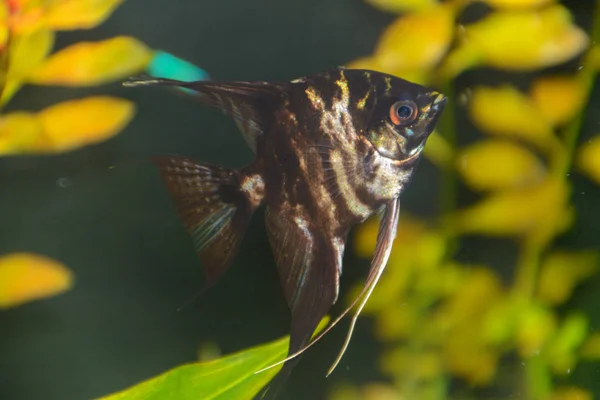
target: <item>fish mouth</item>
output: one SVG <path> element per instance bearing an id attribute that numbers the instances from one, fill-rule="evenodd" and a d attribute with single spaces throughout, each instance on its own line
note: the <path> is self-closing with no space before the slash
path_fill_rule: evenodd
<path id="1" fill-rule="evenodd" d="M 447 97 L 446 96 L 442 94 L 437 92 L 433 92 L 431 97 L 435 96 L 433 103 L 432 101 L 432 106 L 436 106 L 441 110 L 445 105 L 447 101 Z"/>

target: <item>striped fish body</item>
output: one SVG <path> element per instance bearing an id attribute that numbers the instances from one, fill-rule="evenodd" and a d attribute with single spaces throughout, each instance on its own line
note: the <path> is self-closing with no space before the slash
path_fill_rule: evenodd
<path id="1" fill-rule="evenodd" d="M 164 84 L 194 90 L 201 101 L 219 108 L 235 120 L 256 157 L 253 163 L 239 171 L 204 164 L 182 157 L 163 157 L 155 160 L 182 219 L 191 235 L 206 272 L 208 286 L 212 285 L 228 268 L 238 248 L 252 212 L 261 205 L 266 205 L 266 226 L 285 296 L 292 314 L 289 354 L 282 376 L 290 371 L 293 358 L 313 343 L 310 339 L 317 325 L 337 300 L 345 243 L 350 228 L 376 212 L 384 210 L 375 253 L 363 291 L 356 300 L 331 326 L 335 325 L 355 304 L 360 304 L 351 327 L 383 271 L 395 234 L 399 211 L 399 196 L 409 183 L 427 138 L 434 128 L 447 98 L 440 93 L 390 75 L 370 71 L 339 69 L 287 82 L 272 83 L 260 82 L 182 82 L 158 79 L 131 81 L 129 85 Z"/>

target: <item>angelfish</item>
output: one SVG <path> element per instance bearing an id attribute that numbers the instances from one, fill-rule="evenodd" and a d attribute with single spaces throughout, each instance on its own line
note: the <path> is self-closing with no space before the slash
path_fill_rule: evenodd
<path id="1" fill-rule="evenodd" d="M 358 303 L 346 341 L 330 372 L 335 368 L 347 346 L 356 320 L 382 273 L 388 259 L 397 228 L 400 206 L 399 197 L 410 181 L 427 139 L 433 130 L 446 102 L 446 97 L 442 94 L 394 76 L 372 71 L 339 68 L 286 82 L 188 82 L 152 78 L 132 79 L 125 85 L 166 85 L 192 90 L 202 102 L 220 109 L 235 120 L 248 144 L 257 156 L 251 164 L 239 170 L 200 163 L 184 157 L 163 157 L 154 159 L 205 268 L 206 285 L 210 286 L 226 272 L 236 254 L 252 213 L 261 205 L 266 205 L 266 227 L 285 296 L 291 312 L 291 333 L 287 363 L 319 339 Z M 318 336 L 311 341 L 311 335 L 338 297 L 343 254 L 349 230 L 377 212 L 382 212 L 375 253 L 362 292 L 350 306 Z"/>

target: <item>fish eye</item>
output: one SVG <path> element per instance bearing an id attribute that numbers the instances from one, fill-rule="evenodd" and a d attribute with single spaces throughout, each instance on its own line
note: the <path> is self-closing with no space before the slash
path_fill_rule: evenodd
<path id="1" fill-rule="evenodd" d="M 391 106 L 390 111 L 390 120 L 397 126 L 409 124 L 415 120 L 418 114 L 418 109 L 416 104 L 412 101 L 398 101 Z"/>

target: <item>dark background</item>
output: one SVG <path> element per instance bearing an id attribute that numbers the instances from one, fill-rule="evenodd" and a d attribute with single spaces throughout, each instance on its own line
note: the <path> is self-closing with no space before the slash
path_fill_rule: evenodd
<path id="1" fill-rule="evenodd" d="M 288 333 L 289 317 L 265 234 L 260 211 L 256 214 L 235 264 L 216 287 L 180 311 L 176 311 L 200 289 L 204 278 L 201 265 L 154 168 L 146 161 L 151 155 L 177 154 L 236 168 L 250 162 L 253 156 L 232 122 L 214 110 L 202 108 L 190 100 L 161 89 L 124 89 L 117 83 L 92 89 L 25 87 L 10 104 L 9 109 L 37 110 L 61 100 L 102 93 L 129 98 L 138 104 L 138 115 L 122 133 L 107 142 L 59 156 L 45 157 L 17 157 L 0 159 L 0 254 L 16 251 L 36 252 L 56 258 L 71 268 L 77 280 L 73 289 L 61 296 L 0 312 L 0 399 L 87 399 L 109 394 L 196 358 L 200 342 L 215 341 L 224 354 L 268 341 Z M 57 48 L 82 40 L 99 40 L 121 34 L 135 36 L 151 47 L 168 51 L 207 70 L 214 78 L 238 80 L 286 80 L 333 67 L 370 53 L 380 32 L 395 17 L 381 13 L 359 0 L 233 0 L 207 1 L 185 0 L 127 0 L 108 21 L 95 30 L 60 33 Z M 345 329 L 341 326 L 308 353 L 296 369 L 282 399 L 322 399 L 326 385 L 341 379 L 359 384 L 377 378 L 378 344 L 369 336 L 370 322 L 364 318 L 340 367 L 326 381 L 324 375 L 342 343 Z M 596 215 L 565 240 L 585 246 L 597 246 L 598 190 L 579 177 L 575 201 L 586 215 Z M 424 212 L 436 203 L 432 179 L 433 167 L 424 161 L 402 204 L 405 209 Z M 366 272 L 368 260 L 354 260 L 350 250 L 346 258 L 342 291 Z M 592 312 L 597 299 L 597 281 L 588 284 L 569 307 L 581 307 Z M 577 379 L 588 385 L 600 379 L 600 371 L 590 366 L 578 372 Z M 476 258 L 484 249 L 473 249 L 466 252 Z"/>

